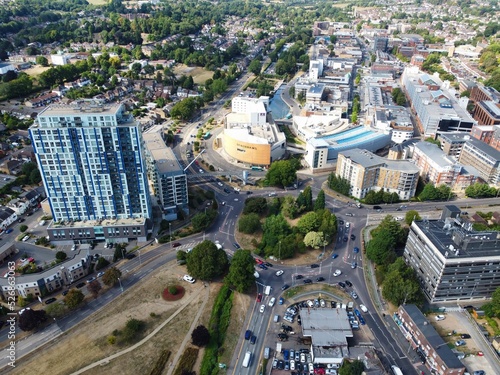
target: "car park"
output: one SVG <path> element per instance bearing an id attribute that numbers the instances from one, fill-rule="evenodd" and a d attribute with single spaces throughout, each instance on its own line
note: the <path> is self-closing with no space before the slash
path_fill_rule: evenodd
<path id="1" fill-rule="evenodd" d="M 276 272 L 276 276 L 280 276 L 283 275 L 284 271 L 283 270 L 279 270 Z"/>
<path id="2" fill-rule="evenodd" d="M 349 280 L 345 280 L 345 284 L 350 287 L 354 286 L 353 285 Z"/>
<path id="3" fill-rule="evenodd" d="M 310 279 L 304 279 L 303 282 L 305 284 L 311 284 L 312 282 L 312 280 Z"/>
<path id="4" fill-rule="evenodd" d="M 268 305 L 271 307 L 273 307 L 275 303 L 276 299 L 275 297 L 272 297 L 269 302 Z"/>
<path id="5" fill-rule="evenodd" d="M 278 360 L 276 357 L 273 361 L 272 366 L 273 369 L 276 369 L 278 364 Z"/>
<path id="6" fill-rule="evenodd" d="M 259 311 L 261 312 L 259 313 L 264 313 L 265 309 L 265 305 L 263 303 L 260 307 Z"/>
<path id="7" fill-rule="evenodd" d="M 284 364 L 284 369 L 285 371 L 289 371 L 290 369 L 290 363 L 287 359 Z"/>
<path id="8" fill-rule="evenodd" d="M 306 361 L 306 357 L 305 353 L 300 353 L 300 361 L 301 363 L 305 363 Z"/>
<path id="9" fill-rule="evenodd" d="M 289 356 L 290 354 L 289 350 L 285 349 L 284 351 L 283 349 L 283 357 L 285 361 L 289 360 Z"/>
<path id="10" fill-rule="evenodd" d="M 183 280 L 187 282 L 192 284 L 195 283 L 196 280 L 192 277 L 189 275 L 184 275 L 183 278 Z"/>
<path id="11" fill-rule="evenodd" d="M 335 269 L 333 276 L 337 277 L 335 276 L 340 276 L 342 272 L 338 269 L 336 271 Z"/>
<path id="12" fill-rule="evenodd" d="M 290 370 L 293 371 L 297 368 L 295 366 L 295 361 L 296 360 L 292 359 L 290 361 Z"/>
<path id="13" fill-rule="evenodd" d="M 284 362 L 283 360 L 279 360 L 277 365 L 277 369 L 282 370 L 284 369 L 285 365 L 284 366 Z"/>

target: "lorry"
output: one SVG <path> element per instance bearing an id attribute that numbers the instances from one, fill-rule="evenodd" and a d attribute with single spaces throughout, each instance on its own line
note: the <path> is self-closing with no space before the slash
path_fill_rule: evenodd
<path id="1" fill-rule="evenodd" d="M 281 353 L 282 349 L 282 345 L 281 343 L 277 343 L 276 346 L 276 353 Z"/>
<path id="2" fill-rule="evenodd" d="M 252 353 L 249 351 L 247 351 L 243 360 L 242 365 L 244 368 L 248 368 L 250 364 Z"/>

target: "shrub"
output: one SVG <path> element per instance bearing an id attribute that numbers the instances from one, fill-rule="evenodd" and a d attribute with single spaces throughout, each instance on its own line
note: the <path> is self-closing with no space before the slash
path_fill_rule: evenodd
<path id="1" fill-rule="evenodd" d="M 110 345 L 114 345 L 116 342 L 116 336 L 112 335 L 108 336 L 107 340 Z"/>
<path id="2" fill-rule="evenodd" d="M 176 286 L 169 286 L 168 289 L 169 293 L 173 295 L 175 295 L 179 292 L 178 291 Z"/>

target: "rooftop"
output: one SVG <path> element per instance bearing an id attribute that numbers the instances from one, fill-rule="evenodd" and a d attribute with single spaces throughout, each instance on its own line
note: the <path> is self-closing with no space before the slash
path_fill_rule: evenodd
<path id="1" fill-rule="evenodd" d="M 369 168 L 377 166 L 385 167 L 392 170 L 399 170 L 408 173 L 418 173 L 419 171 L 416 165 L 411 162 L 404 160 L 393 160 L 384 158 L 377 155 L 369 151 L 356 148 L 355 149 L 347 150 L 339 153 L 350 159 L 365 168 Z"/>
<path id="2" fill-rule="evenodd" d="M 183 170 L 173 152 L 171 148 L 166 145 L 161 136 L 161 133 L 157 132 L 155 133 L 144 133 L 143 137 L 147 151 L 151 156 L 155 164 L 158 173 L 162 174 L 175 172 L 179 172 L 183 173 Z"/>
<path id="3" fill-rule="evenodd" d="M 452 166 L 457 163 L 446 155 L 444 153 L 438 146 L 429 142 L 421 141 L 415 144 L 415 148 L 420 150 L 424 154 L 431 160 L 441 168 L 447 168 Z"/>
<path id="4" fill-rule="evenodd" d="M 466 142 L 466 145 L 471 146 L 474 148 L 478 149 L 480 151 L 484 154 L 488 156 L 492 159 L 498 161 L 496 162 L 500 161 L 500 151 L 499 151 L 483 142 L 478 140 L 474 138 L 472 138 Z"/>
<path id="5" fill-rule="evenodd" d="M 301 309 L 302 326 L 303 334 L 312 338 L 313 346 L 317 347 L 321 346 L 326 347 L 339 346 L 343 346 L 347 345 L 347 337 L 353 337 L 346 310 L 340 308 L 334 309 L 319 309 L 309 308 L 307 309 Z"/>
<path id="6" fill-rule="evenodd" d="M 132 225 L 145 225 L 146 218 L 124 218 L 112 219 L 108 219 L 94 220 L 80 220 L 82 221 L 75 220 L 55 222 L 53 221 L 49 224 L 48 228 L 52 229 L 57 228 L 82 228 L 105 227 L 127 226 Z"/>
<path id="7" fill-rule="evenodd" d="M 66 115 L 75 116 L 82 114 L 88 115 L 95 114 L 100 116 L 105 115 L 116 115 L 123 106 L 119 103 L 107 103 L 97 100 L 78 100 L 68 104 L 53 104 L 47 107 L 38 114 L 38 117 L 45 116 L 62 116 Z"/>

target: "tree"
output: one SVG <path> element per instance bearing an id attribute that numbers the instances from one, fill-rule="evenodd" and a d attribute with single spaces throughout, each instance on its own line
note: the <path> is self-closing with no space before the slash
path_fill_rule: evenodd
<path id="1" fill-rule="evenodd" d="M 45 310 L 33 310 L 29 308 L 25 308 L 19 312 L 19 328 L 23 331 L 31 331 L 38 327 L 47 319 Z"/>
<path id="2" fill-rule="evenodd" d="M 389 233 L 384 231 L 375 236 L 370 240 L 366 246 L 366 254 L 368 258 L 377 264 L 381 265 L 385 265 L 390 263 L 394 259 L 396 255 L 394 251 L 395 247 L 395 241 Z"/>
<path id="3" fill-rule="evenodd" d="M 304 235 L 312 231 L 316 231 L 319 227 L 320 225 L 320 221 L 316 212 L 312 211 L 302 216 L 299 220 L 297 224 L 297 229 Z"/>
<path id="4" fill-rule="evenodd" d="M 50 317 L 55 318 L 59 318 L 65 315 L 67 311 L 67 310 L 66 306 L 62 303 L 58 302 L 48 305 L 45 309 L 45 311 Z"/>
<path id="5" fill-rule="evenodd" d="M 228 262 L 227 255 L 222 248 L 218 249 L 216 245 L 211 241 L 205 240 L 193 248 L 193 250 L 187 255 L 187 269 L 190 275 L 201 280 L 212 280 L 217 277 L 222 276 L 227 269 Z"/>
<path id="6" fill-rule="evenodd" d="M 212 209 L 210 209 L 205 212 L 201 212 L 197 214 L 192 218 L 191 222 L 193 229 L 194 232 L 199 232 L 204 230 L 209 227 L 215 218 L 218 212 Z"/>
<path id="7" fill-rule="evenodd" d="M 363 361 L 359 360 L 354 360 L 353 362 L 345 361 L 341 368 L 339 370 L 339 375 L 361 375 L 365 369 L 365 367 Z"/>
<path id="8" fill-rule="evenodd" d="M 106 271 L 102 277 L 102 280 L 105 285 L 110 286 L 116 285 L 118 283 L 118 279 L 120 278 L 122 274 L 120 270 L 115 267 L 112 267 L 107 270 Z"/>
<path id="9" fill-rule="evenodd" d="M 315 202 L 314 203 L 314 211 L 321 210 L 325 208 L 325 194 L 323 190 L 321 189 L 318 194 Z"/>
<path id="10" fill-rule="evenodd" d="M 202 325 L 198 325 L 193 331 L 191 335 L 192 340 L 192 344 L 199 347 L 202 347 L 207 346 L 210 340 L 210 333 L 208 329 L 204 326 Z"/>
<path id="11" fill-rule="evenodd" d="M 308 211 L 312 211 L 313 209 L 313 205 L 312 190 L 310 186 L 308 186 L 304 189 L 303 193 L 305 201 L 305 210 Z"/>
<path id="12" fill-rule="evenodd" d="M 351 186 L 348 180 L 337 176 L 333 173 L 331 173 L 328 179 L 328 186 L 333 190 L 343 195 L 348 196 L 349 196 L 350 192 Z"/>
<path id="13" fill-rule="evenodd" d="M 21 225 L 19 229 L 21 230 L 19 231 L 24 233 L 28 228 L 29 227 L 25 225 Z"/>
<path id="14" fill-rule="evenodd" d="M 283 200 L 281 207 L 281 212 L 284 216 L 289 218 L 291 219 L 295 219 L 299 211 L 299 207 L 298 207 L 296 199 L 295 200 L 293 196 L 285 196 Z"/>
<path id="15" fill-rule="evenodd" d="M 254 274 L 255 270 L 255 261 L 250 251 L 248 250 L 237 250 L 234 254 L 229 267 L 229 271 L 225 279 L 225 283 L 235 288 L 240 293 L 244 293 L 252 287 L 255 282 L 255 278 Z"/>
<path id="16" fill-rule="evenodd" d="M 46 67 L 49 63 L 47 58 L 43 56 L 37 56 L 36 59 L 36 64 Z"/>
<path id="17" fill-rule="evenodd" d="M 106 266 L 110 264 L 110 262 L 106 259 L 103 257 L 99 257 L 99 258 L 95 266 L 95 270 L 99 270 L 106 267 Z"/>
<path id="18" fill-rule="evenodd" d="M 382 296 L 395 305 L 399 305 L 407 303 L 414 303 L 418 304 L 423 302 L 423 297 L 419 283 L 412 268 L 407 266 L 402 258 L 398 258 L 392 265 L 390 265 L 387 273 L 382 285 Z"/>
<path id="19" fill-rule="evenodd" d="M 297 179 L 296 172 L 297 169 L 295 164 L 290 160 L 280 160 L 272 163 L 266 174 L 266 180 L 270 186 L 276 186 L 285 187 L 290 185 L 294 183 Z"/>
<path id="20" fill-rule="evenodd" d="M 312 232 L 307 233 L 304 238 L 304 244 L 309 247 L 316 248 L 316 249 L 320 247 L 325 245 L 324 234 L 321 232 L 310 231 Z"/>
<path id="21" fill-rule="evenodd" d="M 388 233 L 384 233 L 384 236 L 387 235 L 394 239 L 396 246 L 404 245 L 406 242 L 407 234 L 398 221 L 395 220 L 391 215 L 387 215 L 381 222 L 372 232 L 372 236 L 378 236 L 380 232 L 386 231 Z"/>
<path id="22" fill-rule="evenodd" d="M 497 189 L 493 187 L 491 187 L 487 184 L 475 183 L 475 184 L 468 186 L 465 191 L 466 196 L 470 198 L 482 198 L 493 197 L 497 195 L 498 193 Z"/>
<path id="23" fill-rule="evenodd" d="M 92 282 L 88 283 L 87 288 L 87 289 L 92 296 L 93 296 L 95 300 L 98 296 L 99 291 L 103 288 L 98 280 L 93 280 Z"/>
<path id="24" fill-rule="evenodd" d="M 410 226 L 413 221 L 421 220 L 421 218 L 417 210 L 410 210 L 406 213 L 405 218 L 405 223 Z"/>
<path id="25" fill-rule="evenodd" d="M 83 293 L 79 290 L 75 288 L 69 290 L 68 294 L 64 297 L 64 302 L 66 306 L 70 309 L 73 309 L 77 307 L 83 301 L 85 297 Z"/>
<path id="26" fill-rule="evenodd" d="M 238 228 L 240 232 L 247 234 L 252 234 L 260 230 L 261 227 L 260 220 L 259 216 L 255 213 L 249 213 L 251 214 L 243 215 L 241 216 L 238 223 Z"/>
<path id="27" fill-rule="evenodd" d="M 56 254 L 56 260 L 60 262 L 64 261 L 67 257 L 67 254 L 63 251 L 58 251 Z"/>
<path id="28" fill-rule="evenodd" d="M 248 71 L 249 71 L 258 76 L 259 75 L 260 75 L 262 67 L 262 63 L 257 59 L 253 59 L 255 60 L 252 60 L 248 67 Z"/>
<path id="29" fill-rule="evenodd" d="M 492 296 L 491 301 L 482 306 L 482 310 L 484 310 L 486 315 L 487 316 L 492 318 L 495 317 L 500 317 L 500 288 L 498 288 L 493 292 Z"/>
<path id="30" fill-rule="evenodd" d="M 247 198 L 245 201 L 245 205 L 243 210 L 243 214 L 255 213 L 260 214 L 264 213 L 267 209 L 267 199 L 263 197 L 250 197 L 252 198 Z"/>

